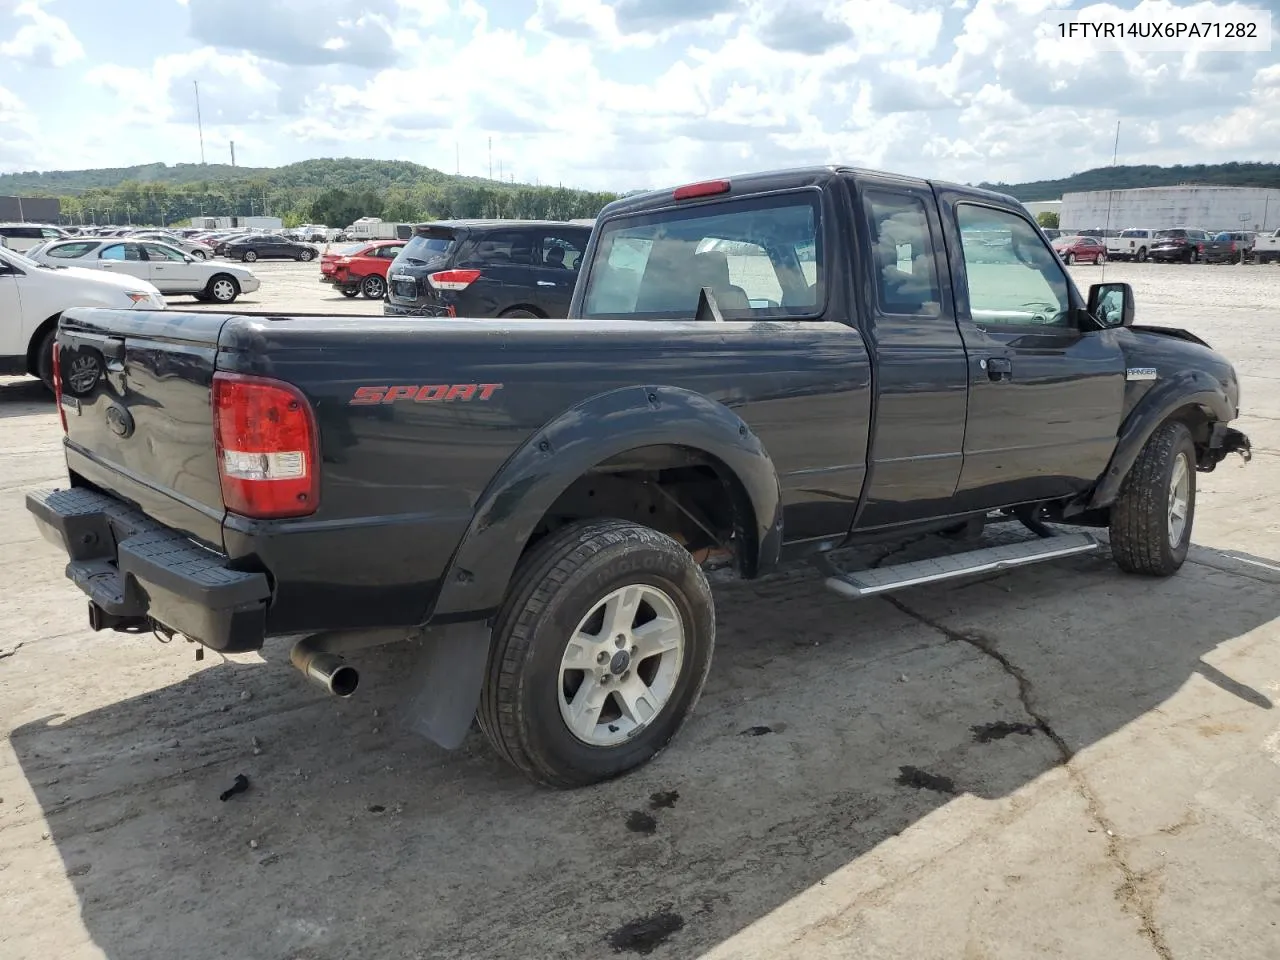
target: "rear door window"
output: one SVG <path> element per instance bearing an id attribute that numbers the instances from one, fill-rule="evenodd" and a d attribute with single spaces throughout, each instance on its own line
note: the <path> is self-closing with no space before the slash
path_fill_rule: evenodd
<path id="1" fill-rule="evenodd" d="M 73 242 L 54 245 L 49 247 L 46 252 L 46 257 L 62 259 L 73 259 L 81 257 L 97 246 L 96 240 L 86 242 Z"/>
<path id="2" fill-rule="evenodd" d="M 619 218 L 602 225 L 597 254 L 590 268 L 583 312 L 585 317 L 693 319 L 703 287 L 709 287 L 724 317 L 745 319 L 816 315 L 823 300 L 824 269 L 820 225 L 820 204 L 817 192 L 805 191 L 791 194 L 740 199 Z"/>
<path id="3" fill-rule="evenodd" d="M 490 265 L 535 265 L 535 248 L 537 239 L 531 231 L 523 230 L 507 230 L 485 233 L 476 237 L 473 250 L 467 261 Z M 537 256 L 536 264 L 540 265 L 542 262 L 540 252 Z"/>
<path id="4" fill-rule="evenodd" d="M 548 233 L 543 236 L 539 253 L 540 264 L 557 269 L 561 267 L 576 271 L 580 265 L 582 256 L 585 250 L 585 241 L 566 235 Z"/>

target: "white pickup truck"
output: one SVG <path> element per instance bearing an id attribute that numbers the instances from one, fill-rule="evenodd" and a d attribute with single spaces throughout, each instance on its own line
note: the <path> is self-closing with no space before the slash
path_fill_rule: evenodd
<path id="1" fill-rule="evenodd" d="M 121 309 L 163 310 L 168 306 L 161 291 L 149 282 L 129 276 L 114 275 L 77 267 L 55 267 L 39 264 L 14 250 L 0 246 L 0 375 L 30 375 L 39 377 L 49 388 L 53 388 L 52 349 L 58 321 L 63 311 L 75 307 L 103 307 Z"/>
<path id="2" fill-rule="evenodd" d="M 1104 238 L 1108 258 L 1114 260 L 1124 260 L 1131 259 L 1140 262 L 1146 262 L 1154 230 L 1139 228 L 1129 228 L 1121 231 L 1118 236 Z"/>
<path id="3" fill-rule="evenodd" d="M 1280 261 L 1280 228 L 1270 233 L 1257 233 L 1253 249 L 1253 257 L 1259 263 L 1266 263 Z"/>

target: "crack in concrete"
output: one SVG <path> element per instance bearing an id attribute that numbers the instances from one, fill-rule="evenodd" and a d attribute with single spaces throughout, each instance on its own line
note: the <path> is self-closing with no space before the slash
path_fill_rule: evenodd
<path id="1" fill-rule="evenodd" d="M 0 652 L 0 660 L 9 658 L 13 656 L 27 643 L 24 641 L 18 643 L 12 650 L 5 652 Z"/>
<path id="2" fill-rule="evenodd" d="M 1172 960 L 1173 955 L 1153 916 L 1154 904 L 1145 889 L 1151 874 L 1137 873 L 1125 859 L 1121 841 L 1112 824 L 1103 811 L 1100 799 L 1082 772 L 1071 763 L 1076 753 L 1035 705 L 1033 683 L 1025 672 L 1002 652 L 991 638 L 977 634 L 960 632 L 913 609 L 894 596 L 882 596 L 884 600 L 905 615 L 943 635 L 949 640 L 970 646 L 998 664 L 1004 673 L 1015 681 L 1021 706 L 1037 727 L 1055 746 L 1060 758 L 1059 762 L 1086 805 L 1086 812 L 1097 828 L 1104 831 L 1107 839 L 1107 857 L 1124 879 L 1115 892 L 1122 905 L 1136 915 L 1141 925 L 1141 932 L 1161 960 Z"/>

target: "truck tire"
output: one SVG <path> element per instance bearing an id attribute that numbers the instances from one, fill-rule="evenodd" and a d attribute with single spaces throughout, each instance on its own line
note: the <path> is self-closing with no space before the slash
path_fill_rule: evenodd
<path id="1" fill-rule="evenodd" d="M 715 636 L 714 604 L 708 581 L 689 553 L 673 539 L 650 528 L 619 520 L 594 520 L 569 525 L 548 537 L 520 563 L 496 620 L 487 674 L 477 714 L 479 724 L 498 754 L 536 783 L 565 790 L 609 780 L 647 762 L 669 743 L 696 705 L 710 668 Z"/>
<path id="2" fill-rule="evenodd" d="M 1142 263 L 1147 261 L 1147 251 L 1145 247 L 1140 247 L 1137 252 L 1136 258 L 1138 262 Z"/>
<path id="3" fill-rule="evenodd" d="M 1185 561 L 1190 542 L 1195 510 L 1196 476 L 1196 453 L 1190 430 L 1180 421 L 1168 421 L 1154 431 L 1122 483 L 1119 495 L 1111 510 L 1109 530 L 1112 556 L 1123 571 L 1132 573 L 1164 577 L 1174 574 Z"/>

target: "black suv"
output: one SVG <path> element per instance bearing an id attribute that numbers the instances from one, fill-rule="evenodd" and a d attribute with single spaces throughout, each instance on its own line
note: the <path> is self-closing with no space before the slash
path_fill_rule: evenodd
<path id="1" fill-rule="evenodd" d="M 419 225 L 388 270 L 388 282 L 383 314 L 390 316 L 565 318 L 592 227 L 557 221 L 477 220 L 446 220 Z"/>

